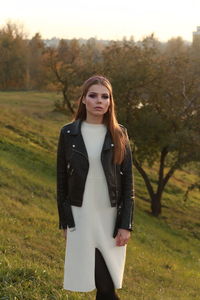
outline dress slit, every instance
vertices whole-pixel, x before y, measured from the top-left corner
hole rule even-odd
[[[109,293],[114,291],[114,285],[111,274],[110,273],[104,258],[101,252],[98,248],[95,248],[95,283],[97,290],[104,293],[104,294]]]

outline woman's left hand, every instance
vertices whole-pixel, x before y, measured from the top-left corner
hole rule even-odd
[[[118,229],[118,232],[116,238],[115,236],[116,241],[116,245],[119,246],[123,246],[127,244],[129,239],[130,239],[131,234],[129,230],[123,229]]]

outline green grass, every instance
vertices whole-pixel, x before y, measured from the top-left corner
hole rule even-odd
[[[58,218],[55,192],[56,188],[55,167],[57,142],[59,130],[67,121],[65,116],[53,111],[53,103],[60,96],[53,93],[19,92],[7,93],[0,93],[0,186],[1,190],[0,197],[0,300],[16,299],[39,300],[94,299],[95,292],[87,293],[73,293],[62,289],[65,248],[65,242],[62,231],[58,229]],[[200,230],[199,215],[200,211],[199,204],[200,197],[198,191],[191,192],[188,200],[184,202],[184,194],[188,185],[196,180],[195,172],[178,171],[168,185],[164,194],[162,214],[159,218],[152,217],[150,213],[150,205],[143,181],[139,174],[134,169],[136,194],[135,229],[128,247],[123,289],[118,291],[123,300],[177,300],[199,299],[200,289],[200,270],[199,248]],[[155,167],[150,171],[156,179]]]

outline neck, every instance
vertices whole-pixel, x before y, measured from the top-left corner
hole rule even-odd
[[[103,116],[96,116],[98,117],[94,116],[90,116],[90,114],[88,117],[88,114],[85,121],[88,123],[99,124],[103,124]]]

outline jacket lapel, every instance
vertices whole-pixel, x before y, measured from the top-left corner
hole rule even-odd
[[[80,153],[86,157],[88,160],[88,156],[86,148],[81,132],[81,120],[79,119],[72,123],[71,134],[73,137],[73,144],[72,146],[74,150]]]
[[[112,140],[110,132],[107,130],[107,134],[106,132],[104,143],[102,148],[103,152],[104,150],[108,150],[112,148],[114,145],[112,144]]]

